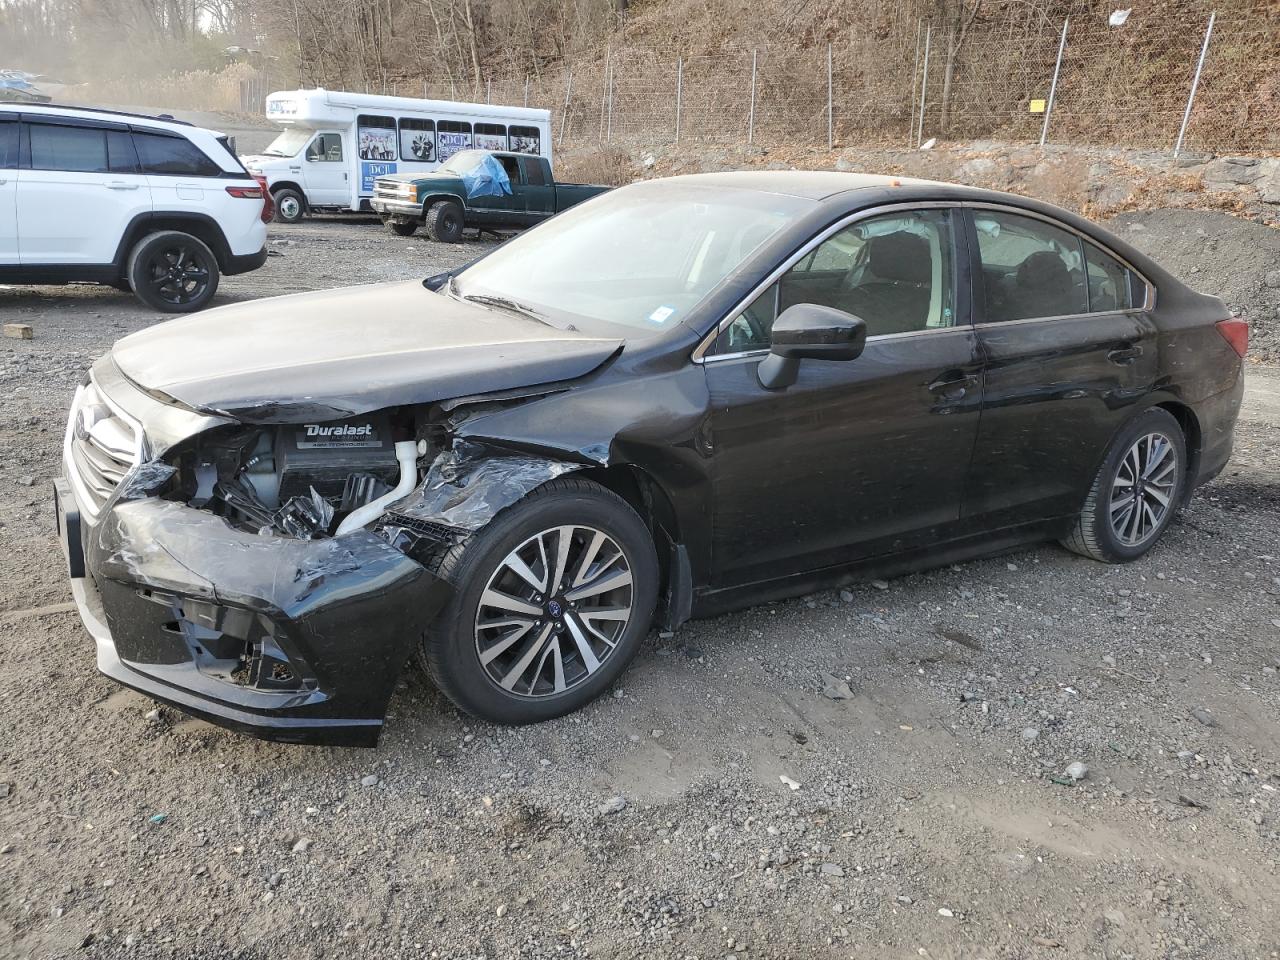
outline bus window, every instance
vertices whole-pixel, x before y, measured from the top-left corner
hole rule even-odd
[[[400,159],[415,162],[434,162],[436,158],[435,125],[431,119],[403,118],[399,122],[400,138]]]
[[[396,151],[396,123],[392,117],[367,115],[360,115],[357,119],[357,131],[358,153],[361,160],[380,161],[395,161],[397,156]]]
[[[474,130],[474,147],[480,149],[503,151],[507,149],[507,128],[502,124],[476,123]]]
[[[452,121],[442,120],[437,122],[437,159],[442,163],[454,154],[472,147],[472,128],[470,123],[461,121]]]
[[[539,155],[540,151],[540,132],[538,128],[512,125],[509,129],[508,147],[511,151]]]

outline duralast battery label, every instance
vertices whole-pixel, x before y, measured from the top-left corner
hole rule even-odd
[[[298,434],[296,443],[297,449],[331,449],[378,448],[382,445],[371,424],[357,425],[351,424],[329,425],[307,424]]]

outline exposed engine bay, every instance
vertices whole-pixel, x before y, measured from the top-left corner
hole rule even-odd
[[[335,535],[376,520],[382,511],[367,509],[399,490],[401,498],[418,484],[418,457],[429,452],[427,441],[418,441],[412,421],[402,421],[386,412],[341,421],[213,430],[199,437],[191,450],[180,453],[177,463],[181,497],[192,506],[217,512],[236,527],[261,534],[271,534],[306,540]]]

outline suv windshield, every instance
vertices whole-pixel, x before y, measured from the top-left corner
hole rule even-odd
[[[561,318],[588,329],[595,320],[652,335],[681,321],[750,254],[811,205],[811,201],[789,196],[734,188],[650,183],[623,187],[576,206],[526,234],[514,238],[458,276],[456,287],[462,295],[500,297],[526,306],[552,319]]]
[[[286,157],[295,157],[309,141],[314,131],[293,128],[285,130],[263,151],[264,155]]]

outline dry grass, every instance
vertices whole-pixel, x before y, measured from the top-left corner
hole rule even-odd
[[[601,145],[584,147],[561,152],[555,161],[555,177],[561,181],[620,186],[636,180],[637,171],[627,151],[619,147]]]

